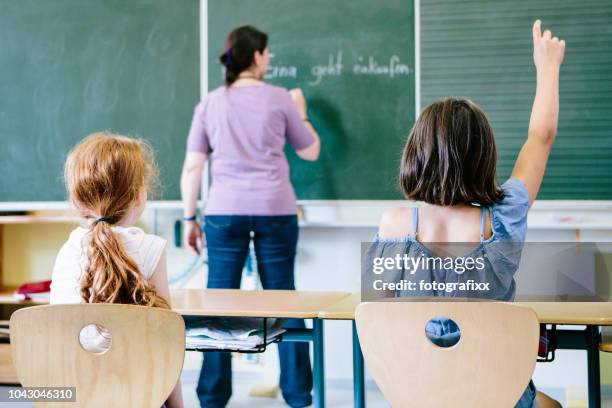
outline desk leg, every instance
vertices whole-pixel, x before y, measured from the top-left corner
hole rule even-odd
[[[600,366],[599,357],[599,343],[600,341],[599,326],[587,326],[585,331],[587,343],[587,359],[588,381],[588,392],[589,408],[601,408]]]
[[[314,404],[315,408],[324,408],[325,404],[324,364],[323,323],[323,319],[313,318],[313,359],[314,399]]]
[[[364,364],[363,355],[361,350],[355,321],[353,319],[352,324],[353,352],[353,371],[354,393],[354,408],[365,408],[365,398],[364,375]]]

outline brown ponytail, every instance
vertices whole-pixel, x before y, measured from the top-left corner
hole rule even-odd
[[[267,46],[268,36],[264,33],[251,26],[241,26],[229,33],[225,40],[224,49],[224,53],[219,57],[219,61],[225,68],[225,80],[226,86],[230,86],[237,80],[240,73],[250,68],[254,62],[254,55],[256,51],[263,53]]]
[[[169,308],[168,302],[158,295],[143,277],[136,263],[126,252],[121,241],[112,230],[111,226],[118,224],[141,197],[142,193],[151,186],[157,175],[152,159],[151,148],[143,141],[105,133],[97,133],[89,136],[80,143],[70,152],[65,168],[65,179],[70,199],[85,218],[89,220],[91,228],[87,257],[88,263],[80,281],[80,293],[83,301],[89,303],[122,303]]]

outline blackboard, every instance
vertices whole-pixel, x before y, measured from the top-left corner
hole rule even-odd
[[[287,148],[292,180],[299,199],[397,199],[402,198],[396,183],[402,148],[415,117],[414,8],[413,0],[387,0],[373,2],[369,0],[256,0],[209,0],[208,6],[209,89],[222,85],[222,70],[217,61],[223,50],[224,38],[234,28],[248,23],[269,34],[269,46],[272,57],[267,82],[289,88],[302,87],[309,104],[309,115],[322,140],[321,158],[315,163],[303,162]]]
[[[66,197],[62,181],[63,164],[68,149],[86,135],[96,131],[107,130],[148,139],[156,151],[163,189],[158,199],[178,199],[180,171],[184,156],[186,139],[194,107],[199,99],[199,0],[0,0],[0,174],[0,201],[61,201]]]
[[[537,18],[541,18],[544,27],[566,40],[566,54],[560,77],[560,117],[557,137],[538,199],[612,199],[612,3],[608,0],[560,0],[556,1],[538,0],[495,1],[475,0],[421,0],[420,31],[422,106],[447,95],[470,97],[485,110],[494,128],[499,152],[498,174],[501,182],[509,176],[519,150],[527,135],[528,123],[535,90],[535,70],[532,60],[531,26]]]
[[[160,199],[179,199],[178,184],[186,137],[193,110],[199,98],[199,0],[0,0],[0,185],[0,201],[57,201],[66,199],[61,178],[66,151],[82,137],[94,131],[108,130],[148,139],[155,148],[164,188]],[[274,55],[267,81],[289,88],[302,87],[309,101],[309,113],[324,142],[319,162],[304,163],[288,150],[292,180],[300,199],[400,199],[396,183],[401,149],[415,116],[414,3],[406,0],[365,1],[231,0],[208,0],[209,89],[222,84],[221,68],[216,62],[226,34],[237,25],[251,23],[270,34],[270,49]],[[536,76],[531,60],[530,26],[536,17],[568,41],[567,53],[561,76],[561,110],[559,132],[539,199],[612,199],[612,25],[612,3],[602,0],[545,2],[537,1],[429,0],[420,2],[421,105],[446,95],[469,96],[485,109],[493,124],[498,142],[500,181],[507,177],[526,133]],[[340,52],[343,66],[341,75],[332,75]],[[388,75],[392,58],[399,74]]]

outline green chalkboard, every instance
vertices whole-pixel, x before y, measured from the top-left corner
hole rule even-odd
[[[559,0],[555,1],[543,0],[428,0],[421,1],[420,32],[422,106],[446,95],[470,97],[486,111],[495,131],[499,152],[499,175],[502,180],[509,176],[519,150],[526,137],[531,107],[535,90],[535,70],[532,60],[531,25],[536,18],[542,19],[544,28],[551,28],[554,34],[566,39],[566,55],[560,78],[560,117],[557,139],[552,152],[539,199],[612,199],[612,2],[608,0]]]
[[[374,2],[370,0],[256,0],[209,0],[208,8],[209,89],[222,85],[222,70],[217,61],[223,50],[224,37],[235,27],[249,23],[269,34],[269,49],[273,55],[267,77],[268,82],[288,88],[301,87],[309,104],[309,117],[322,138],[321,158],[315,163],[302,162],[287,148],[291,169],[291,178],[299,199],[391,199],[402,198],[396,185],[401,150],[415,116],[414,33],[414,5],[412,0],[387,0]]]
[[[161,199],[179,199],[178,186],[186,139],[194,106],[199,99],[199,0],[0,0],[0,175],[0,201],[59,201],[65,199],[62,177],[63,164],[68,149],[85,135],[96,131],[107,130],[148,139],[155,149],[164,188]]]

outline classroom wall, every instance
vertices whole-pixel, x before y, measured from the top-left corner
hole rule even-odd
[[[375,232],[375,228],[335,227],[306,227],[301,229],[296,268],[296,285],[299,290],[327,290],[360,291],[360,242],[370,240]],[[16,285],[25,281],[49,278],[56,253],[67,237],[72,227],[68,225],[32,224],[28,225],[8,225],[3,227],[3,277],[5,284]],[[349,322],[325,322],[326,374],[328,380],[348,387],[352,376],[351,329]],[[586,390],[586,360],[583,352],[562,350],[557,353],[557,359],[554,363],[538,364],[534,377],[537,385],[547,387],[577,387]],[[193,256],[184,249],[173,247],[173,222],[180,217],[180,210],[150,210],[144,213],[142,223],[143,227],[168,239],[168,257],[170,278],[181,272],[193,261]],[[575,230],[529,230],[528,239],[534,241],[571,241],[575,239]],[[612,354],[601,353],[602,383],[612,385]],[[612,231],[582,231],[581,237],[585,241],[612,240]],[[201,358],[197,353],[188,353],[185,366],[185,370],[199,370]],[[205,270],[201,270],[186,283],[187,287],[205,287]],[[235,364],[238,370],[259,371],[262,367],[244,359]]]

